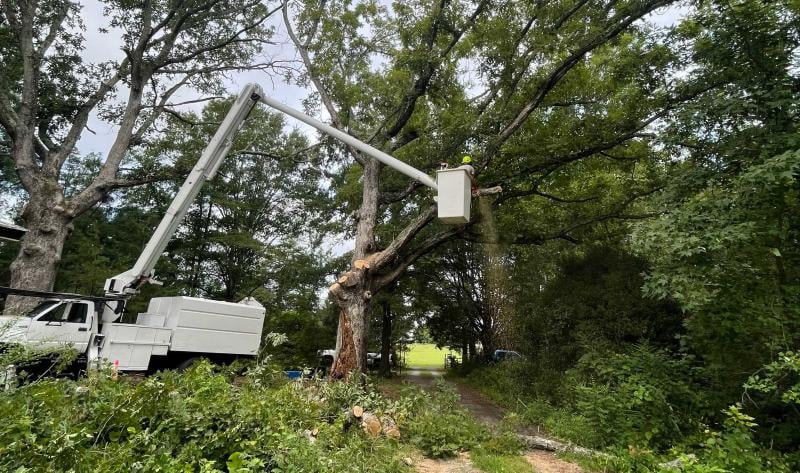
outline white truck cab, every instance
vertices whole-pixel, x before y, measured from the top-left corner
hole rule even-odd
[[[79,299],[45,299],[24,316],[16,317],[4,316],[0,318],[0,335],[3,342],[20,342],[24,341],[39,346],[50,347],[68,344],[80,352],[85,352],[88,347],[92,333],[97,331],[96,326],[96,310],[93,302]]]

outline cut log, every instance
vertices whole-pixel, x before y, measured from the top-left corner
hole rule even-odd
[[[362,417],[364,413],[364,409],[360,406],[357,405],[352,408],[353,415],[358,418],[360,418]]]
[[[311,431],[309,430],[305,430],[304,433],[305,436],[309,442],[310,443],[315,443],[317,439],[315,434]]]
[[[382,426],[382,431],[385,436],[392,439],[399,440],[401,436],[400,431],[394,419],[388,416],[384,416],[381,420]]]
[[[343,424],[343,429],[346,434],[352,426],[356,424],[358,420],[356,418],[353,414],[352,410],[347,410],[345,416],[345,418]]]
[[[376,438],[381,434],[382,428],[381,422],[379,420],[374,414],[368,412],[364,412],[362,419],[362,429],[371,437]]]

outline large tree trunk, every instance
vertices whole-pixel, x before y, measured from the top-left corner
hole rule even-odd
[[[366,373],[366,342],[372,307],[370,302],[373,276],[367,262],[367,257],[375,252],[374,230],[377,220],[379,189],[378,189],[381,165],[377,160],[369,159],[364,162],[364,171],[362,197],[362,204],[359,210],[355,246],[353,253],[353,269],[345,273],[329,290],[341,311],[337,336],[336,358],[331,369],[331,378],[338,379],[349,377],[353,373]]]
[[[382,376],[387,377],[391,377],[391,367],[390,360],[391,346],[392,320],[391,305],[389,299],[383,301],[382,327],[381,336],[381,358],[380,371]]]
[[[40,192],[32,195],[30,201],[25,205],[22,215],[23,223],[29,230],[21,241],[20,250],[17,257],[10,267],[11,273],[10,286],[14,288],[48,291],[53,289],[57,267],[61,259],[64,244],[72,228],[72,216],[64,207],[64,202],[59,188],[48,192]],[[4,314],[20,314],[33,307],[36,303],[35,299],[29,297],[9,296],[6,302]]]
[[[331,368],[331,379],[342,379],[350,377],[354,373],[358,374],[366,372],[366,340],[368,327],[367,323],[371,313],[371,305],[356,295],[351,302],[347,300],[338,302],[340,307],[340,313],[337,340],[336,358]]]

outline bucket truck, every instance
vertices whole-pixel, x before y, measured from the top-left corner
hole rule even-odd
[[[19,317],[0,317],[0,343],[27,343],[39,345],[69,345],[79,353],[79,368],[91,367],[102,362],[112,363],[120,371],[148,371],[156,368],[186,366],[199,357],[222,361],[256,355],[260,346],[265,309],[252,299],[238,303],[224,302],[184,296],[152,298],[146,312],[138,314],[135,323],[119,323],[126,303],[144,283],[156,283],[154,271],[157,262],[204,183],[213,178],[232,145],[234,136],[259,101],[340,140],[438,192],[439,218],[446,223],[465,223],[469,221],[470,181],[466,171],[451,170],[439,171],[436,181],[425,173],[353,137],[266,96],[258,85],[249,84],[242,91],[185,181],[132,268],[105,281],[103,297],[88,297],[75,294],[56,293],[0,288],[0,293],[23,295],[42,298],[42,302],[26,315]]]

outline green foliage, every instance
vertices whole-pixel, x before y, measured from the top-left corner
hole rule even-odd
[[[368,438],[358,431],[343,434],[342,426],[344,407],[361,400],[361,388],[345,383],[317,384],[306,387],[287,382],[281,373],[265,369],[255,369],[233,382],[234,374],[203,362],[184,373],[165,372],[137,383],[115,382],[100,374],[79,383],[63,380],[45,380],[0,394],[0,414],[5,420],[0,427],[0,469],[10,472],[22,467],[26,471],[239,471],[312,471],[319,472],[352,471],[407,471],[394,441]],[[317,428],[320,432],[315,442],[310,442],[302,432]],[[391,404],[376,396],[371,409]]]
[[[269,316],[265,323],[264,330],[286,334],[287,339],[285,343],[276,347],[266,348],[265,352],[272,356],[272,361],[287,368],[314,367],[318,365],[317,350],[329,348],[335,344],[336,319],[331,315],[331,311],[323,311],[308,309],[300,306],[295,309],[274,310],[269,312]]]
[[[785,473],[793,470],[784,458],[760,446],[754,441],[752,430],[756,425],[753,418],[743,413],[740,406],[734,404],[723,412],[725,418],[721,430],[706,429],[699,440],[699,447],[688,453],[685,448],[676,447],[665,455],[655,455],[652,451],[630,448],[626,450],[618,449],[613,455],[595,458],[585,462],[595,468],[615,472],[655,472],[664,473],[677,471],[676,469],[666,466],[668,461],[673,462],[677,460],[680,464],[680,471],[691,473],[756,473],[760,472],[771,473]]]
[[[77,356],[75,350],[65,346],[40,346],[9,343],[0,347],[0,389],[4,389],[6,385],[14,386],[20,383],[28,383],[33,382],[45,376],[64,375],[73,375],[74,362]],[[13,340],[16,320],[7,318],[0,322],[0,338]],[[15,372],[6,371],[6,367],[15,366]]]
[[[781,402],[791,405],[800,405],[800,356],[794,352],[786,352],[778,354],[777,360],[764,366],[763,371],[755,374],[751,376],[745,385],[745,388],[767,394],[772,394],[779,398]]]
[[[744,398],[746,411],[758,417],[759,426],[755,428],[756,435],[762,438],[768,438],[773,445],[781,450],[790,451],[800,443],[800,414],[797,409],[800,404],[800,360],[796,352],[789,351],[781,353],[751,376],[744,385],[746,392]]]
[[[685,436],[697,430],[698,416],[702,414],[702,400],[693,382],[690,364],[684,360],[646,346],[639,346],[629,353],[619,354],[606,354],[600,353],[585,355],[570,374],[574,377],[576,407],[602,444],[622,446],[633,445],[663,449],[679,441]]]
[[[563,252],[554,275],[542,290],[534,292],[539,282],[525,277],[526,269],[520,268],[518,296],[521,305],[517,310],[520,315],[515,325],[517,342],[521,351],[531,359],[537,376],[545,382],[537,384],[537,393],[555,396],[551,379],[559,377],[585,354],[598,350],[621,351],[634,344],[645,342],[664,347],[677,347],[676,336],[682,331],[680,310],[671,301],[658,301],[642,296],[641,287],[644,282],[642,275],[648,268],[647,261],[630,255],[625,249],[610,245],[594,246],[576,251]]]
[[[460,405],[458,394],[451,388],[447,387],[444,383],[439,383],[432,392],[420,391],[413,392],[408,398],[407,411],[417,413],[408,423],[408,434],[411,444],[430,457],[437,458],[453,456],[478,445],[480,441],[486,439],[489,433]]]
[[[690,76],[699,83],[720,84],[683,107],[670,119],[664,135],[676,158],[666,169],[669,183],[655,204],[664,214],[642,225],[634,235],[633,243],[652,264],[644,288],[650,296],[675,299],[686,313],[687,336],[682,341],[685,348],[703,360],[718,411],[739,397],[743,381],[779,352],[796,349],[800,330],[798,252],[796,243],[800,230],[797,177],[800,164],[797,135],[797,121],[792,112],[799,98],[795,52],[799,43],[796,5],[790,2],[741,1],[737,2],[705,2],[674,33],[695,67]]]
[[[688,361],[648,347],[639,347],[628,353],[586,357],[569,373],[568,389],[563,391],[565,407],[553,406],[525,388],[526,384],[519,375],[525,363],[508,363],[474,370],[465,378],[468,382],[503,405],[511,407],[505,421],[512,427],[540,426],[546,434],[584,446],[603,447],[607,455],[575,459],[593,469],[623,473],[673,471],[663,465],[680,458],[682,470],[695,473],[758,472],[788,472],[796,462],[791,455],[783,455],[758,444],[756,434],[759,428],[753,417],[745,413],[741,405],[733,405],[723,411],[721,424],[716,427],[707,426],[702,420],[710,419],[700,383],[690,384],[694,377]],[[795,357],[785,353],[779,360],[764,368],[764,373],[751,379],[749,389],[774,393],[778,382],[778,392],[784,392],[792,385]]]

